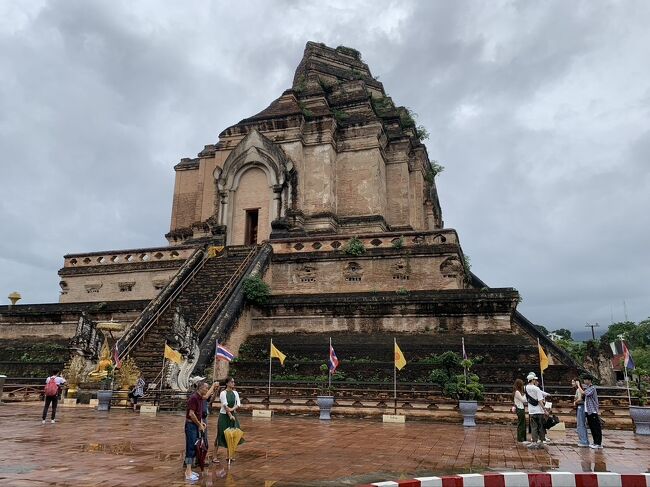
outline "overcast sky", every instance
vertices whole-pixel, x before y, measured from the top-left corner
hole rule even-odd
[[[629,319],[638,321],[650,316],[650,1],[557,1],[267,1],[24,1],[0,2],[0,302],[14,289],[23,295],[22,303],[57,302],[59,291],[57,272],[66,253],[160,246],[169,227],[175,163],[182,157],[193,157],[228,126],[263,109],[289,87],[307,40],[356,48],[396,102],[414,110],[431,135],[426,142],[430,157],[446,167],[437,182],[446,226],[457,230],[475,273],[492,287],[516,287],[524,297],[519,309],[534,323],[583,330],[586,321],[607,324],[624,318],[624,300]]]

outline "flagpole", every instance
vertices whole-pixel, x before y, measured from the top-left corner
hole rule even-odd
[[[268,395],[269,407],[270,405],[271,383],[271,373],[272,363],[271,350],[273,346],[272,342],[272,338],[271,341],[271,345],[269,351],[269,370],[268,389]]]
[[[213,373],[212,380],[213,384],[216,380],[217,368],[217,356],[218,338],[215,345],[215,351],[213,363]]]
[[[331,390],[331,386],[332,372],[329,362],[330,358],[329,357],[331,353],[332,342],[330,336],[329,341],[330,348],[328,351],[328,366],[329,370],[328,377],[328,390]]]
[[[396,340],[395,336],[394,339],[394,413],[396,416],[397,412],[397,408],[396,389],[396,377],[397,367],[395,361]]]
[[[463,360],[467,359],[466,358],[466,353],[465,348],[464,337],[462,337],[462,342],[463,356]],[[467,387],[467,368],[468,367],[464,366],[464,376],[465,384]]]
[[[627,372],[627,367],[625,363],[624,365],[624,372],[626,385],[628,398],[629,406],[631,406],[631,399],[629,385],[629,380]]]
[[[541,348],[540,342],[538,337],[537,342],[538,340],[538,356],[540,360],[540,374],[541,380],[542,390],[543,392],[545,388],[544,387],[543,370],[541,366],[541,357],[539,351]]]

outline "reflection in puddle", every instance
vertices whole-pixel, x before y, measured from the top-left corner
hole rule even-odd
[[[91,443],[85,444],[80,446],[80,451],[84,452],[97,453],[99,452],[117,455],[126,455],[134,453],[133,446],[131,442],[123,442],[121,443],[110,444],[98,443]]]
[[[607,466],[605,461],[601,459],[596,460],[592,462],[588,459],[583,459],[581,462],[581,467],[583,472],[607,472]]]

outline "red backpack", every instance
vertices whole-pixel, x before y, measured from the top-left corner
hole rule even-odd
[[[52,397],[53,396],[57,396],[58,394],[58,384],[57,384],[55,376],[50,377],[50,381],[46,383],[44,391],[46,396]]]

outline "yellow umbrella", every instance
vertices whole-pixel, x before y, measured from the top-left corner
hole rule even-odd
[[[226,442],[228,450],[228,455],[229,461],[234,458],[237,447],[244,435],[244,432],[240,428],[234,427],[229,427],[224,430],[224,435]]]

